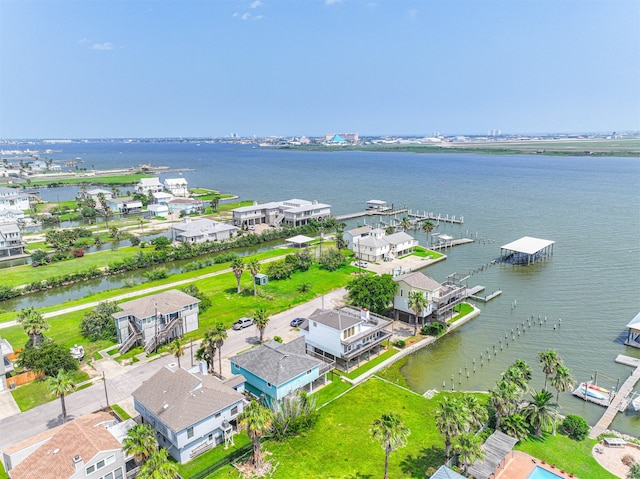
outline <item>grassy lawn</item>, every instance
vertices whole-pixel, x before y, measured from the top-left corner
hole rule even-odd
[[[353,386],[348,382],[343,380],[339,374],[331,375],[332,377],[331,382],[313,394],[316,399],[316,403],[317,407],[321,407],[333,400],[338,396],[351,388]]]
[[[406,364],[408,357],[406,356],[398,360],[388,367],[377,373],[377,377],[378,376],[390,382],[398,385],[405,388],[410,389],[409,385],[401,372],[401,370]]]
[[[80,176],[73,178],[67,178],[65,179],[53,177],[44,180],[32,181],[30,185],[31,187],[44,186],[51,184],[63,184],[74,185],[79,184],[102,185],[130,185],[138,183],[140,179],[153,177],[154,175],[137,173],[131,173],[133,174],[128,174],[108,176]]]
[[[338,374],[342,375],[352,380],[356,378],[365,373],[374,367],[398,353],[399,352],[396,348],[392,348],[373,358],[365,364],[347,373],[341,372],[343,371],[338,371]]]
[[[210,465],[222,459],[228,455],[250,443],[250,441],[246,433],[244,431],[234,436],[234,445],[225,450],[223,445],[220,445],[206,452],[185,464],[178,464],[178,472],[182,478],[187,479],[199,472],[204,470]]]
[[[444,256],[444,255],[433,250],[428,250],[423,247],[417,246],[413,254],[414,256],[423,257],[429,257],[432,259],[437,259]]]
[[[4,463],[0,462],[0,479],[8,479],[9,477],[7,473],[6,473],[4,469],[3,464]]]
[[[53,400],[59,400],[56,398],[48,394],[47,389],[46,380],[44,378],[17,387],[11,392],[13,397],[21,411],[23,412]],[[81,371],[77,371],[72,374],[73,380],[76,384],[89,379],[87,373]]]
[[[525,452],[550,464],[555,464],[558,469],[563,469],[573,474],[581,479],[614,479],[616,476],[603,469],[596,461],[591,454],[591,450],[597,441],[588,439],[578,442],[559,434],[555,436],[546,434],[541,438],[532,438],[515,447],[516,449]]]
[[[123,408],[116,404],[115,403],[112,407],[113,411],[124,421],[131,418],[131,417]]]
[[[450,320],[446,322],[450,323],[453,323],[474,311],[473,310],[473,308],[470,304],[466,303],[462,303],[455,307],[454,311],[458,312],[459,313]]]
[[[311,472],[315,478],[366,478],[381,477],[384,466],[384,452],[379,443],[373,441],[369,432],[371,424],[383,414],[390,411],[400,416],[406,426],[411,430],[408,446],[393,452],[390,457],[389,477],[422,477],[429,466],[440,466],[444,460],[444,442],[435,426],[434,411],[440,400],[440,395],[430,400],[396,387],[377,379],[371,379],[347,392],[344,396],[322,408],[318,424],[303,436],[293,438],[282,443],[266,441],[264,449],[274,455],[269,457],[279,464],[272,478],[308,477]],[[209,477],[228,477],[232,468],[226,467]]]

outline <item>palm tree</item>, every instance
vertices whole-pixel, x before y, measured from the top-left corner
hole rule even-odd
[[[134,459],[137,464],[140,464],[150,458],[153,453],[157,450],[158,446],[153,429],[147,424],[138,424],[130,428],[122,443],[124,453],[128,456],[133,455]]]
[[[200,361],[204,361],[207,363],[209,372],[214,372],[214,361],[215,357],[216,345],[215,335],[213,331],[209,331],[205,333],[205,334],[201,342],[200,348],[196,351],[196,359]]]
[[[562,360],[556,351],[549,349],[543,352],[539,352],[538,355],[539,363],[545,376],[544,388],[542,388],[546,390],[547,382],[550,375],[554,373],[557,367],[562,364]]]
[[[66,408],[64,399],[66,395],[74,391],[76,386],[70,374],[63,369],[59,369],[57,376],[47,377],[47,392],[50,394],[60,398],[62,410],[62,419],[64,423],[66,420]]]
[[[405,231],[411,227],[411,222],[408,216],[404,216],[406,217],[403,217],[400,223],[401,228]]]
[[[528,381],[525,376],[525,374],[521,369],[514,365],[511,365],[502,375],[503,381],[511,382],[522,391],[525,392],[528,386]]]
[[[220,199],[221,198],[217,195],[214,195],[212,199],[210,201],[210,205],[212,209],[212,212],[216,212]]]
[[[440,432],[445,438],[445,461],[450,460],[451,446],[451,439],[461,434],[468,431],[469,425],[469,419],[468,412],[462,403],[458,400],[452,397],[445,396],[440,404],[437,406],[435,415],[436,425]]]
[[[178,367],[181,368],[180,361],[180,357],[185,354],[184,343],[184,339],[177,337],[169,344],[169,352],[174,355],[177,359],[178,363]]]
[[[109,217],[110,209],[106,200],[104,193],[100,193],[96,196],[100,204],[101,211],[105,221],[106,229],[109,230],[108,217]]]
[[[228,336],[227,331],[223,323],[217,323],[215,327],[212,332],[212,339],[214,343],[215,347],[218,351],[219,361],[219,375],[222,377],[221,349],[224,343]]]
[[[118,187],[114,186],[111,189],[112,196],[113,198],[117,198],[120,194],[120,190]]]
[[[255,468],[258,469],[262,468],[263,458],[260,441],[264,434],[270,430],[272,420],[272,415],[271,410],[261,406],[257,400],[253,400],[238,416],[238,422],[240,426],[247,429],[247,433],[252,443],[252,452],[251,461]]]
[[[501,418],[514,413],[516,409],[517,404],[520,399],[521,393],[520,389],[513,383],[508,381],[501,381],[496,384],[496,388],[490,390],[490,396],[489,403],[495,412],[496,424],[496,429],[500,429]]]
[[[560,407],[559,406],[559,393],[564,392],[573,388],[575,382],[573,377],[569,368],[561,364],[557,366],[555,373],[550,380],[551,386],[555,388],[557,392],[556,397],[556,408]],[[556,417],[554,417],[553,430],[553,435],[557,434],[556,433]]]
[[[140,470],[137,476],[138,479],[174,479],[178,477],[178,467],[176,463],[169,461],[166,449],[161,448],[161,449],[154,451],[149,458],[140,468]]]
[[[270,318],[267,313],[266,309],[262,308],[258,308],[254,314],[254,318],[255,324],[259,331],[260,336],[259,341],[261,344],[263,341],[263,336],[267,326],[270,320]]]
[[[469,465],[484,458],[485,452],[482,446],[482,438],[473,433],[466,433],[458,436],[454,444],[454,452],[459,455],[459,459],[462,464],[465,474]]]
[[[422,225],[422,229],[425,233],[427,236],[427,245],[429,245],[429,235],[434,229],[434,224],[430,221],[425,221]]]
[[[392,226],[387,226],[385,229],[385,235],[390,235],[395,233],[395,228]]]
[[[420,291],[410,291],[408,299],[408,306],[415,314],[414,336],[418,335],[417,334],[418,322],[418,318],[420,314],[422,314],[428,305],[428,301],[424,293]]]
[[[245,269],[245,265],[241,258],[236,258],[231,261],[231,268],[236,278],[237,282],[237,293],[240,294],[240,284],[242,275]]]
[[[555,410],[552,407],[553,394],[546,390],[543,389],[538,392],[532,390],[531,394],[533,400],[526,406],[522,409],[522,413],[531,426],[535,428],[536,437],[542,437],[542,428],[547,428],[551,423],[556,414]]]
[[[29,337],[32,345],[35,347],[43,341],[43,332],[49,330],[49,324],[35,308],[31,307],[28,307],[21,310],[16,317],[17,322],[22,324],[24,331]]]
[[[409,428],[405,427],[401,419],[393,415],[394,414],[390,412],[383,415],[372,424],[370,431],[373,438],[379,441],[382,447],[385,451],[385,460],[384,479],[388,479],[388,469],[390,453],[398,448],[406,446],[410,430]]]
[[[520,441],[528,438],[529,434],[528,424],[527,423],[525,417],[518,413],[515,413],[510,415],[503,418],[501,425],[500,430],[506,434]]]
[[[257,274],[259,274],[261,270],[261,265],[260,263],[257,259],[253,258],[247,263],[247,268],[249,271],[253,279],[254,292],[254,296],[256,296],[257,292],[256,291],[256,278]]]
[[[464,406],[468,412],[469,415],[470,425],[475,427],[480,428],[485,424],[488,419],[488,412],[486,407],[482,404],[480,402],[476,396],[468,394],[462,397],[462,401]]]
[[[531,381],[533,372],[531,367],[526,361],[519,359],[517,359],[513,364],[513,366],[520,370],[522,373],[522,377],[527,381]]]

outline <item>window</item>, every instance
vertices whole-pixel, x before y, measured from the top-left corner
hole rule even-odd
[[[239,407],[236,406],[232,407],[231,412],[232,415],[236,415],[238,412],[238,408]]]
[[[93,465],[86,468],[86,473],[87,475],[93,473],[95,470],[95,466]]]
[[[317,327],[317,323],[315,321],[312,323],[314,327]]]
[[[215,413],[214,418],[219,418],[221,415],[221,413],[219,412],[217,413]]]
[[[105,462],[107,465],[111,464],[115,462],[115,455],[110,455],[112,456],[107,457],[105,461]]]
[[[98,470],[104,467],[105,465],[105,460],[100,460],[96,465],[96,470]]]
[[[187,430],[187,438],[192,438],[194,436],[194,432],[193,427],[188,427]]]

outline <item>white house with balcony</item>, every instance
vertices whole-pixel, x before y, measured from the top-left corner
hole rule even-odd
[[[239,228],[228,224],[207,219],[192,220],[191,218],[184,218],[182,222],[175,224],[172,229],[175,241],[183,243],[201,243],[207,241],[222,241],[230,239],[238,232]]]
[[[221,443],[231,443],[238,416],[243,410],[246,402],[242,393],[244,389],[244,377],[235,376],[223,382],[213,376],[189,371],[179,368],[173,363],[161,369],[132,393],[135,409],[141,416],[144,423],[148,424],[155,430],[159,445],[167,450],[174,459],[183,464]]]
[[[14,188],[0,187],[0,210],[27,210],[30,208],[29,197],[27,194],[22,193],[18,190]]]
[[[150,191],[153,194],[163,191],[163,186],[158,177],[153,177],[149,178],[142,178],[136,186],[136,190],[137,192],[145,195],[149,195]]]
[[[26,254],[24,250],[27,244],[23,241],[21,231],[17,223],[2,223],[0,226],[0,259],[9,259],[13,257]]]
[[[13,348],[7,340],[0,337],[0,391],[7,389],[6,375],[14,371],[14,366],[11,360],[7,357],[13,353]]]
[[[388,319],[370,312],[366,309],[360,310],[350,307],[344,307],[336,310],[316,310],[301,327],[300,331],[305,340],[308,351],[328,359],[336,361],[336,368],[346,371],[358,366],[362,360],[368,360],[372,354],[380,352],[384,347],[384,343],[390,339],[392,334],[392,321]]]
[[[394,296],[394,307],[395,319],[414,324],[415,320],[415,312],[409,307],[408,302],[411,293],[417,291],[422,293],[427,301],[427,307],[418,317],[419,324],[423,325],[428,322],[438,321],[443,322],[452,317],[455,307],[466,299],[468,295],[468,288],[466,284],[468,277],[457,273],[450,274],[444,283],[440,283],[428,276],[418,271],[404,274],[393,278],[397,285],[396,292]]]
[[[143,345],[146,352],[151,352],[159,345],[198,329],[198,299],[178,290],[167,291],[118,304],[122,311],[111,314],[116,322],[117,335],[120,353],[124,353],[137,344]]]
[[[256,202],[250,206],[236,208],[232,212],[234,225],[241,228],[263,224],[274,226],[288,225],[289,226],[302,226],[309,223],[310,220],[319,221],[323,221],[329,218],[331,214],[331,206],[317,201],[311,201],[299,199],[290,199],[283,201],[260,204]]]
[[[189,196],[188,183],[185,178],[168,178],[164,180],[164,188],[170,192],[173,196],[178,197],[185,197],[185,198]]]
[[[412,253],[418,245],[418,241],[406,232],[400,232],[387,235],[384,230],[377,228],[374,229],[368,226],[364,226],[347,231],[343,234],[343,238],[358,258],[366,261],[375,262],[383,261],[386,259],[392,260]]]

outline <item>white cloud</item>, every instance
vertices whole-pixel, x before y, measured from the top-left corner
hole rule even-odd
[[[253,17],[253,20],[261,20],[263,17],[263,15],[257,15]]]
[[[104,42],[102,43],[94,43],[91,48],[91,49],[96,50],[100,50],[104,51],[111,50],[115,47],[114,46],[111,42]]]
[[[259,0],[255,0],[250,4],[250,8],[254,9],[262,5],[262,2]]]
[[[246,14],[243,14],[241,18],[243,19],[241,20],[247,20],[252,16],[248,13],[244,13]]]

